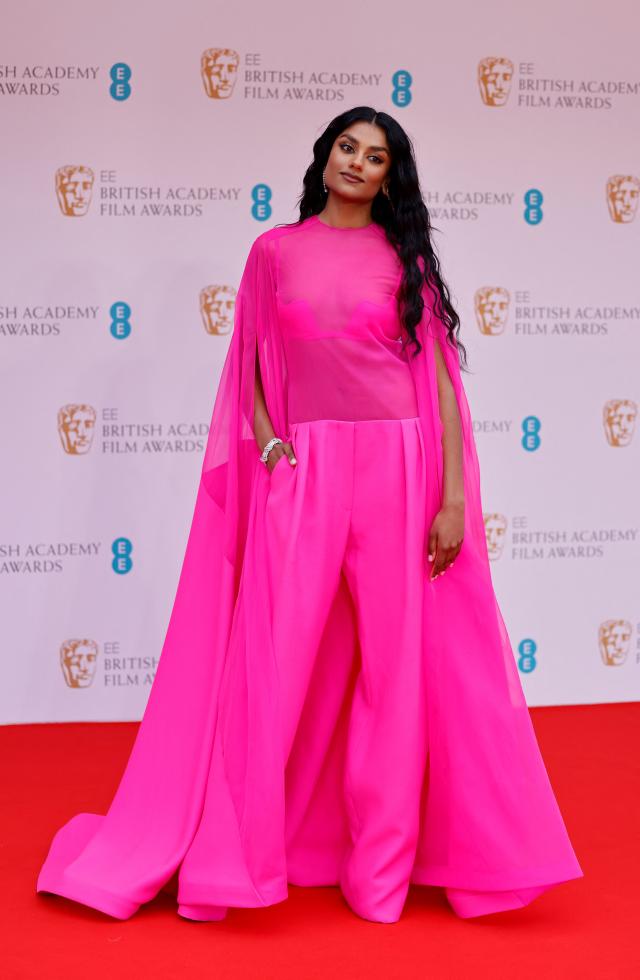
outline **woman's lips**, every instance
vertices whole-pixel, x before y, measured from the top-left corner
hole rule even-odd
[[[342,172],[341,174],[348,182],[352,183],[356,183],[363,182],[361,178]]]

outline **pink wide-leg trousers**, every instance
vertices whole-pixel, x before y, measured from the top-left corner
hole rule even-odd
[[[352,841],[340,874],[341,889],[355,911],[367,918],[397,920],[406,898],[418,835],[420,794],[425,772],[427,740],[422,651],[422,599],[426,566],[424,512],[425,472],[418,418],[353,422],[326,420],[294,424],[291,433],[299,470],[281,457],[272,473],[266,511],[265,532],[269,542],[275,614],[272,628],[282,694],[285,756],[291,747],[324,624],[342,574],[355,604],[361,663],[352,700],[343,783]]]

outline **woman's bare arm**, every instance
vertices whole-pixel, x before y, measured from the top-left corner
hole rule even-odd
[[[439,343],[435,342],[434,346],[437,376],[440,418],[443,425],[442,439],[444,462],[443,485],[443,505],[455,505],[464,506],[462,431],[456,395]]]
[[[261,453],[265,446],[276,434],[267,409],[260,371],[259,356],[256,348],[254,403],[254,434]],[[274,468],[281,455],[286,454],[291,465],[296,465],[295,455],[291,443],[283,442],[275,445],[268,453],[267,466],[270,471]]]
[[[434,343],[440,417],[443,427],[442,437],[443,455],[443,498],[441,508],[434,520],[428,536],[428,546],[429,560],[433,561],[431,572],[432,580],[453,563],[461,548],[464,532],[464,508],[463,457],[462,431],[456,395],[439,342]]]
[[[266,444],[275,434],[267,409],[265,400],[260,371],[258,352],[256,348],[255,377],[254,427],[254,433],[261,453]]]

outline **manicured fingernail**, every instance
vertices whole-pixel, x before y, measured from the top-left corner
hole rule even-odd
[[[433,554],[429,554],[428,556],[428,560],[431,561],[433,560],[434,556]]]
[[[297,459],[294,457],[292,457],[290,461],[292,465],[296,465],[297,463]]]

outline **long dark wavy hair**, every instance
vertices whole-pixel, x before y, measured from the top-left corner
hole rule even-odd
[[[323,186],[322,176],[335,140],[352,122],[363,121],[375,124],[385,131],[391,157],[388,182],[389,199],[381,190],[372,201],[372,219],[384,228],[387,239],[396,251],[405,269],[398,294],[399,314],[410,340],[415,346],[414,357],[423,349],[416,335],[416,327],[422,317],[424,302],[421,292],[424,282],[430,282],[435,292],[435,310],[446,326],[448,341],[458,349],[461,370],[467,370],[467,352],[459,338],[460,320],[451,303],[448,288],[441,275],[438,257],[431,240],[432,227],[428,210],[422,196],[412,142],[406,132],[391,115],[368,106],[358,106],[345,111],[334,118],[313,145],[313,159],[304,176],[302,193],[298,199],[300,222],[323,210],[327,199]],[[424,262],[424,274],[418,262],[420,255]]]

